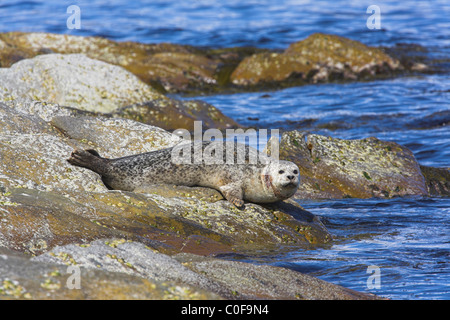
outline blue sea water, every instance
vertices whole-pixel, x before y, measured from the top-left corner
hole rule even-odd
[[[272,1],[268,0],[238,1],[193,0],[189,1],[136,0],[131,2],[122,0],[24,1],[0,0],[0,32],[13,31],[36,31],[85,35],[97,35],[120,41],[137,41],[146,43],[167,42],[212,47],[253,46],[264,48],[283,49],[315,32],[338,34],[371,45],[395,46],[401,44],[418,44],[426,48],[425,56],[444,61],[441,72],[432,75],[428,74],[365,82],[318,84],[264,92],[214,95],[197,97],[215,105],[227,115],[244,124],[272,128],[296,129],[348,139],[357,139],[374,136],[380,139],[394,141],[410,148],[421,164],[438,167],[450,167],[450,71],[448,65],[450,54],[450,4],[449,0],[368,1],[294,0]],[[302,201],[301,205],[315,214],[322,217],[335,240],[331,246],[304,248],[282,253],[267,252],[257,257],[247,257],[248,260],[287,267],[311,274],[325,280],[361,291],[367,291],[392,299],[450,299],[450,235],[449,228],[450,198],[418,198],[356,199]],[[366,11],[371,4],[377,4],[381,11],[381,30],[369,30],[365,23],[370,15]],[[74,4],[81,9],[81,29],[68,30],[66,22],[68,18],[67,7]],[[378,266],[380,273],[380,288],[368,289],[367,282],[371,274],[366,272],[371,265]]]

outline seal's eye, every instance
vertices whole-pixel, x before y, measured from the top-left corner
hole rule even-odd
[[[294,174],[298,174],[298,171],[296,170],[293,171]]]
[[[283,174],[284,172],[285,171],[281,170],[280,169],[279,174]]]

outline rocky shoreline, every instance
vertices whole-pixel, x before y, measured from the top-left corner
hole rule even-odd
[[[95,149],[105,156],[113,158],[170,147],[180,142],[180,138],[169,131],[180,128],[193,130],[193,120],[202,121],[204,128],[243,128],[240,124],[224,115],[215,107],[200,101],[185,101],[166,97],[167,92],[190,94],[238,90],[260,90],[269,86],[279,87],[326,81],[354,81],[428,69],[423,61],[397,60],[378,48],[371,48],[352,40],[331,35],[315,34],[292,45],[283,52],[246,48],[212,49],[166,44],[151,45],[134,43],[120,43],[101,38],[37,33],[13,33],[0,34],[0,282],[0,298],[9,299],[376,299],[380,297],[357,292],[287,269],[220,259],[220,255],[249,254],[271,250],[279,251],[332,244],[333,237],[319,218],[301,207],[294,199],[396,197],[401,196],[450,196],[449,169],[420,166],[411,151],[401,145],[372,138],[361,140],[343,140],[292,130],[283,133],[280,143],[280,158],[295,162],[300,168],[303,183],[294,198],[274,205],[247,204],[243,211],[233,207],[215,189],[161,186],[138,193],[108,190],[96,173],[69,165],[66,160],[74,148]],[[81,268],[81,289],[70,289],[67,285],[69,265]]]

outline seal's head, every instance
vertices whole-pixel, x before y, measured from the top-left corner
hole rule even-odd
[[[298,188],[300,181],[299,168],[292,162],[279,160],[281,161],[272,161],[268,164],[266,166],[263,171],[263,178],[265,186],[268,190],[272,190],[276,197],[280,199],[286,199],[294,195]]]

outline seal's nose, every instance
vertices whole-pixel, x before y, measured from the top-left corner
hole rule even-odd
[[[290,180],[292,180],[296,177],[291,175],[286,177]]]

